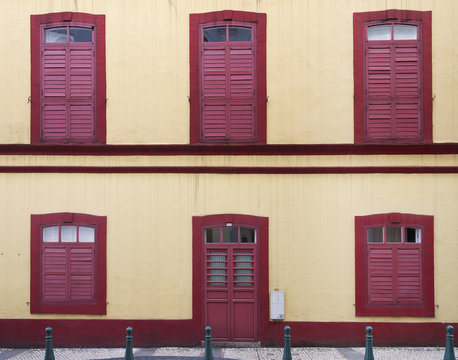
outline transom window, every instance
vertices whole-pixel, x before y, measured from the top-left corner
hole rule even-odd
[[[92,42],[93,29],[85,27],[65,26],[61,27],[48,28],[44,30],[46,43],[54,43],[77,42]]]
[[[418,36],[418,25],[394,24],[384,24],[382,25],[377,25],[369,26],[367,32],[367,38],[369,41],[386,40],[417,40]]]
[[[61,226],[49,226],[43,228],[43,242],[66,243],[94,243],[95,239],[95,230],[93,227],[68,225]]]
[[[242,227],[234,226],[228,226],[224,227],[217,227],[205,229],[205,242],[208,243],[256,243],[256,230],[251,228]]]
[[[410,227],[394,226],[380,226],[378,227],[372,227],[367,229],[367,243],[421,243],[421,228]]]
[[[252,41],[252,30],[250,27],[236,26],[218,26],[206,28],[203,31],[203,42],[224,42],[231,41],[229,42]]]

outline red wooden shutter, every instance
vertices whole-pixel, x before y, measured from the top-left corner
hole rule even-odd
[[[423,302],[422,295],[423,292],[422,287],[422,266],[421,245],[416,246],[410,244],[404,248],[397,249],[397,299],[399,304],[419,304]]]
[[[390,248],[377,247],[373,246],[368,246],[368,299],[369,304],[390,304],[394,302],[395,296],[394,292],[395,290],[393,285],[394,281],[393,266],[393,250]]]
[[[71,246],[69,251],[70,263],[70,275],[69,273],[70,281],[70,302],[92,302],[95,298],[95,291],[94,280],[95,274],[94,270],[95,266],[95,253],[93,245],[84,245],[80,244],[77,246]]]
[[[68,284],[67,277],[67,250],[65,246],[43,244],[42,251],[42,298],[43,302],[65,302],[67,299],[67,288]]]

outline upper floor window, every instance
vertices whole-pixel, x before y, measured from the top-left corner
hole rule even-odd
[[[192,14],[190,18],[191,54],[191,143],[265,143],[265,92],[265,14],[259,14],[234,11],[222,11],[213,13],[199,14]]]
[[[355,53],[355,142],[396,143],[432,142],[431,117],[431,85],[430,12],[423,12],[390,10],[386,12],[358,13],[354,15]]]
[[[434,316],[433,259],[433,216],[392,213],[356,217],[355,227],[356,238],[356,315],[395,316]]]
[[[105,142],[105,61],[104,38],[104,16],[75,13],[58,13],[46,15],[32,15],[32,143],[66,143]]]
[[[31,313],[40,313],[105,314],[106,290],[106,217],[82,214],[62,213],[54,214],[32,215],[31,262]]]

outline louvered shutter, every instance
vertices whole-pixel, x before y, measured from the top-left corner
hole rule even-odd
[[[229,137],[234,140],[249,140],[254,138],[255,134],[255,113],[254,109],[255,103],[255,93],[254,88],[255,84],[254,61],[254,54],[252,46],[239,46],[235,43],[230,43],[229,54],[229,67],[230,97],[231,101],[229,107],[229,115],[230,121]]]
[[[373,246],[368,246],[368,299],[369,304],[392,304],[395,299],[394,289],[393,258],[393,250],[390,248],[384,248]]]
[[[421,127],[420,122],[421,118],[420,105],[420,58],[418,46],[397,46],[394,48],[395,64],[395,69],[396,73],[394,87],[395,87],[396,105],[395,111],[396,115],[395,122],[395,130],[396,138],[403,139],[419,139]]]
[[[397,299],[399,304],[418,304],[422,303],[422,264],[421,247],[410,244],[404,248],[397,249]]]
[[[67,267],[68,261],[67,250],[65,246],[43,244],[42,253],[42,300],[45,302],[65,302],[67,299],[67,289],[68,285],[67,272]]]
[[[201,64],[202,72],[202,133],[203,139],[212,140],[225,139],[227,136],[227,102],[226,98],[227,86],[227,66],[226,62],[227,54],[227,50],[224,44],[214,46],[213,44],[204,47],[202,54]]]
[[[95,288],[94,284],[95,268],[95,253],[93,245],[80,245],[76,246],[71,246],[69,250],[70,266],[69,282],[70,284],[70,302],[92,302],[95,298]]]

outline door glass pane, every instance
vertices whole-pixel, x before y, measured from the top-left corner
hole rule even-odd
[[[416,228],[406,227],[404,230],[405,235],[404,236],[405,240],[404,238],[405,243],[421,243],[421,229]]]
[[[229,41],[251,41],[252,37],[252,29],[247,27],[242,27],[230,26],[229,29]]]
[[[234,263],[235,271],[235,286],[252,286],[253,275],[252,262],[252,255],[250,254],[248,255],[235,255],[235,265]]]
[[[205,230],[205,242],[208,243],[220,243],[221,241],[221,231],[220,233],[221,228],[211,228]]]
[[[45,29],[45,42],[52,43],[56,43],[67,42],[67,28],[65,27],[57,27],[59,28],[55,28]]]
[[[59,240],[59,226],[49,226],[51,227],[47,227],[43,228],[43,242],[58,242]]]
[[[208,262],[209,286],[225,286],[227,281],[226,276],[226,256],[224,251],[213,251],[211,255],[208,256]]]
[[[386,242],[389,243],[401,243],[401,227],[389,226],[387,226],[386,229]]]
[[[238,241],[238,227],[224,227],[223,230],[223,243],[237,243]]]
[[[377,26],[372,26],[368,27],[368,39],[369,41],[376,40],[391,40],[391,25],[375,25]]]
[[[367,229],[367,239],[368,243],[382,243],[383,241],[383,227],[374,227],[376,228],[371,228]]]
[[[92,29],[88,28],[76,27],[70,27],[70,32],[69,36],[70,42],[92,42]]]
[[[77,227],[75,226],[62,226],[61,229],[61,241],[64,242],[76,242],[76,233]]]
[[[213,27],[204,29],[204,42],[225,42],[226,40],[226,28],[225,26],[223,27]]]
[[[255,237],[255,229],[244,228],[240,228],[240,242],[243,243],[254,243],[256,242]]]
[[[416,40],[417,38],[417,26],[413,25],[408,25],[394,24],[393,35],[394,40]]]
[[[93,243],[95,240],[95,229],[91,227],[87,227],[81,226],[79,228],[79,242]]]

